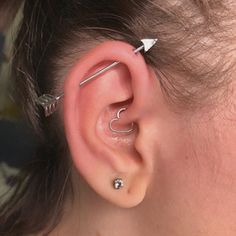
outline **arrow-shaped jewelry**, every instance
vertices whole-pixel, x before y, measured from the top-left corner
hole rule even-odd
[[[55,96],[48,94],[44,94],[37,99],[36,102],[44,108],[46,118],[48,116],[49,116],[56,111],[59,100],[64,96],[64,93],[58,94],[60,95]],[[141,46],[134,50],[135,55],[136,54],[142,50],[144,50],[145,54],[147,52],[157,43],[158,39],[143,39],[141,40],[142,44]],[[98,71],[94,74],[90,76],[81,82],[80,83],[79,85],[81,86],[96,78],[98,76],[102,74],[119,64],[121,63],[117,61]]]

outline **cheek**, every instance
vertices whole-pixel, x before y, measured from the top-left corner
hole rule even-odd
[[[192,121],[178,122],[178,120],[174,122],[169,122],[162,126],[163,127],[162,134],[162,141],[159,146],[157,161],[159,162],[159,169],[164,170],[168,173],[167,179],[172,176],[176,179],[183,179],[185,183],[189,182],[193,182],[197,187],[207,185],[207,187],[219,184],[220,185],[229,183],[230,187],[232,187],[232,180],[236,179],[236,147],[235,143],[236,137],[236,127],[220,118],[208,121]],[[163,164],[163,168],[160,167]]]
[[[195,122],[194,124],[187,121],[178,122],[171,120],[162,123],[160,130],[162,139],[159,145],[156,149],[155,182],[152,189],[156,207],[161,208],[167,218],[172,217],[173,220],[181,219],[185,221],[190,220],[199,225],[204,225],[207,221],[215,222],[220,221],[223,215],[230,216],[230,209],[236,209],[236,203],[234,199],[236,198],[236,149],[233,140],[236,140],[236,129],[232,129],[228,124],[223,126],[218,120],[213,120],[209,122]],[[163,205],[158,205],[160,201]]]

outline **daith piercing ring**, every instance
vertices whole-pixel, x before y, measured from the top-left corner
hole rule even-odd
[[[132,126],[129,130],[117,130],[112,127],[113,123],[119,121],[120,117],[120,113],[126,110],[128,108],[121,108],[117,113],[116,118],[112,119],[109,123],[109,127],[112,132],[117,133],[129,133],[133,132],[134,128],[133,127],[134,127],[134,123],[132,121]]]

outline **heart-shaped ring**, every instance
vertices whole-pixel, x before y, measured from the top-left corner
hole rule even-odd
[[[128,130],[119,130],[113,129],[112,124],[117,121],[119,121],[120,117],[120,113],[126,110],[128,108],[121,108],[117,113],[116,118],[112,119],[109,124],[109,127],[112,132],[119,133],[129,133],[133,131],[134,124],[132,121],[132,128]]]

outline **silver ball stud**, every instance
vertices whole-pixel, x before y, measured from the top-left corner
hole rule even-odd
[[[113,184],[114,188],[118,190],[119,189],[123,187],[124,186],[124,182],[123,181],[121,178],[118,178],[114,180]]]

